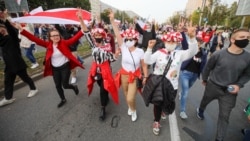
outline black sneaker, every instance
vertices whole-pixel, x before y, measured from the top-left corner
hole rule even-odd
[[[77,85],[74,85],[74,89],[73,89],[76,95],[80,94],[79,93],[79,90]]]
[[[58,108],[62,107],[66,102],[66,99],[62,100],[58,105]]]
[[[197,117],[202,120],[204,119],[204,111],[199,108],[197,108]]]

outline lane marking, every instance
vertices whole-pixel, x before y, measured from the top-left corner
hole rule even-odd
[[[179,130],[178,126],[177,119],[175,112],[175,110],[170,116],[169,114],[169,119],[170,129],[171,141],[181,141],[180,134],[179,135]]]

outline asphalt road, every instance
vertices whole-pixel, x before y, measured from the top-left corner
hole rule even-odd
[[[99,88],[96,84],[92,93],[88,97],[86,86],[87,76],[91,61],[91,57],[84,59],[86,70],[78,69],[77,76],[77,82],[80,92],[77,97],[72,90],[65,90],[67,101],[66,105],[58,109],[57,105],[60,101],[59,97],[56,91],[52,77],[46,77],[35,82],[39,90],[38,94],[30,99],[26,97],[30,88],[26,86],[14,91],[14,96],[16,100],[13,104],[0,108],[0,141],[119,141],[129,141],[133,140],[140,141],[171,141],[171,132],[169,119],[161,122],[162,127],[160,135],[156,136],[152,133],[153,113],[152,105],[146,107],[141,96],[138,94],[136,98],[138,118],[136,122],[132,122],[130,118],[127,114],[127,108],[121,88],[119,92],[120,105],[115,105],[111,100],[107,108],[107,119],[102,123],[98,118],[100,109]],[[191,89],[188,99],[187,106],[187,113],[189,118],[186,120],[179,119],[179,100],[176,98],[177,107],[175,112],[181,141],[214,141],[218,114],[218,103],[215,101],[209,104],[205,113],[205,120],[202,121],[197,118],[195,111],[199,104],[203,94],[204,88],[201,84],[199,79]],[[243,138],[240,129],[250,127],[243,110],[246,106],[249,95],[250,87],[250,83],[247,83],[245,87],[241,90],[237,99],[237,103],[231,114],[227,135],[225,141],[241,141]],[[116,62],[112,63],[113,71],[116,72],[120,67],[120,59]],[[111,127],[113,118],[113,124],[117,123],[117,127]],[[250,50],[249,46],[246,50]]]

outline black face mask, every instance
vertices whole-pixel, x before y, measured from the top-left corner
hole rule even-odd
[[[4,37],[4,35],[2,34],[0,34],[0,39]]]
[[[100,43],[104,40],[101,38],[95,38],[95,41],[98,43]]]
[[[249,40],[248,39],[244,39],[242,40],[235,40],[235,43],[234,44],[240,48],[244,48],[247,47],[248,43],[249,45]]]

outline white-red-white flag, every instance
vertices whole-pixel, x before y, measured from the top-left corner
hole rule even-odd
[[[40,6],[34,9],[29,12],[30,15],[33,15],[39,12],[43,12],[43,10],[42,6]]]
[[[26,23],[31,23],[50,24],[80,24],[79,20],[76,15],[76,12],[79,10],[76,8],[60,8],[56,9],[53,9],[36,13],[31,15],[31,14],[26,16],[15,18],[12,19],[13,22]],[[86,22],[90,21],[91,15],[91,13],[85,10],[82,10],[82,15],[85,23],[88,23]]]
[[[137,22],[140,26],[141,28],[145,30],[146,28],[146,23],[140,20],[137,20]]]
[[[21,0],[16,0],[17,4],[20,5],[21,4]]]

